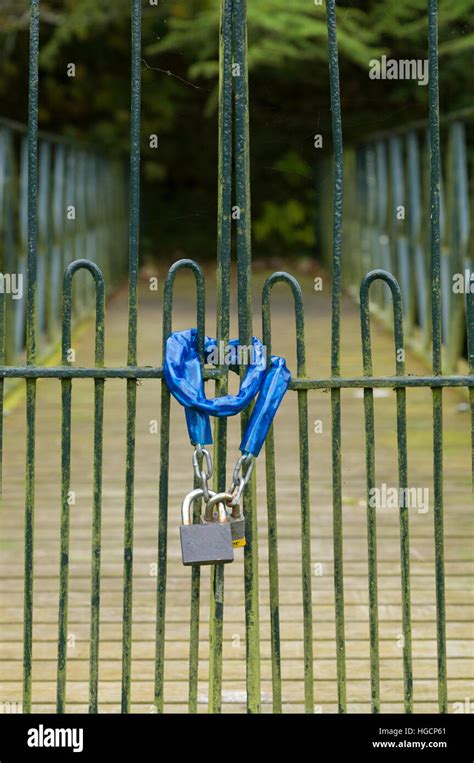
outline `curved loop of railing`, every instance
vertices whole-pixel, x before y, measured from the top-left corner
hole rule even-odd
[[[369,292],[371,284],[377,281],[382,281],[388,285],[392,295],[394,315],[394,334],[396,361],[396,375],[404,375],[405,370],[404,353],[403,310],[403,302],[400,287],[394,276],[386,270],[377,269],[368,273],[362,281],[360,289],[360,304],[364,375],[372,375],[372,358],[370,324]]]
[[[61,499],[59,607],[58,626],[57,707],[58,714],[64,712],[66,707],[67,630],[68,622],[69,548],[70,522],[70,505],[75,500],[71,491],[71,423],[72,379],[61,379],[62,404],[61,447],[61,466],[62,476]],[[94,379],[94,448],[91,571],[91,610],[89,676],[89,711],[95,714],[98,710],[99,621],[100,613],[101,512],[102,500],[103,420],[105,379]],[[73,305],[72,293],[73,277],[79,271],[88,270],[95,281],[96,308],[95,329],[95,367],[104,367],[105,327],[105,284],[102,272],[94,262],[80,258],[67,266],[63,279],[63,300],[62,365],[70,365],[72,309]]]
[[[158,569],[155,674],[155,705],[158,713],[163,711],[164,693],[164,665],[167,557],[168,494],[169,447],[170,425],[170,394],[167,386],[163,379],[161,399],[160,448],[159,524],[158,539]],[[164,289],[163,320],[163,361],[167,340],[172,330],[173,289],[177,274],[186,269],[191,271],[195,277],[197,297],[197,316],[198,348],[202,361],[204,359],[205,313],[205,283],[203,270],[198,263],[190,259],[181,259],[173,264],[167,274]],[[189,675],[189,712],[197,712],[198,666],[199,660],[199,620],[200,598],[200,566],[193,566],[191,574],[191,607],[190,630]],[[195,501],[195,515],[201,512],[200,502]]]
[[[197,318],[198,348],[202,359],[204,353],[205,307],[205,282],[203,270],[198,263],[193,260],[185,258],[177,261],[169,269],[165,283],[164,292],[163,317],[163,360],[167,338],[171,335],[172,327],[172,308],[174,283],[178,272],[186,269],[191,270],[195,278],[197,294]]]
[[[302,544],[302,574],[304,641],[304,676],[305,706],[306,712],[314,712],[313,634],[312,615],[311,550],[308,433],[308,415],[307,390],[298,390],[298,406],[300,453],[300,481]],[[279,605],[277,508],[276,503],[274,430],[271,426],[265,444],[269,563],[270,609],[272,661],[273,712],[282,713],[281,658]],[[296,331],[297,373],[299,377],[305,377],[306,371],[303,298],[300,285],[294,277],[284,272],[275,272],[265,282],[262,294],[262,309],[263,341],[269,358],[271,354],[271,319],[270,298],[273,287],[278,283],[285,283],[290,289],[294,298]]]
[[[94,280],[96,288],[96,298],[95,363],[98,368],[104,365],[104,343],[105,295],[105,284],[102,272],[94,262],[84,259],[78,259],[69,264],[65,271],[63,281],[63,322],[62,345],[62,361],[64,365],[70,365],[67,357],[71,342],[72,302],[72,281],[75,274],[79,271],[84,269],[90,272]]]
[[[367,387],[364,391],[364,402],[366,445],[367,518],[369,599],[370,658],[371,670],[371,703],[374,714],[380,712],[379,637],[378,620],[377,545],[376,515],[375,448],[375,433],[373,389]],[[405,711],[409,713],[413,711],[411,624],[411,611],[408,508],[406,504],[408,486],[407,466],[406,391],[404,387],[396,389],[399,486],[399,508],[401,572],[403,637],[404,693]],[[381,269],[369,272],[362,281],[360,289],[360,304],[363,368],[365,376],[373,376],[370,321],[369,290],[375,281],[383,281],[389,288],[392,296],[393,308],[396,375],[405,375],[405,358],[403,324],[403,304],[401,291],[398,282],[390,272]]]
[[[304,330],[304,309],[302,292],[299,282],[291,275],[284,272],[275,272],[266,279],[262,293],[262,310],[263,342],[267,351],[267,362],[271,354],[271,324],[270,301],[271,292],[274,286],[278,283],[286,283],[289,287],[293,295],[295,308],[296,332],[296,343],[297,373],[298,377],[304,377],[306,374],[306,364]]]

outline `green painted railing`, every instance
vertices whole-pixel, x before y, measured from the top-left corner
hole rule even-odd
[[[36,315],[39,350],[48,348],[58,339],[61,326],[61,283],[65,267],[79,256],[98,263],[107,280],[108,289],[112,290],[127,277],[127,219],[126,204],[127,180],[122,163],[104,158],[91,149],[53,135],[39,133],[37,151],[38,184],[37,229],[34,239],[36,254]],[[5,350],[7,362],[15,362],[26,347],[27,251],[28,247],[29,161],[28,139],[26,128],[12,121],[0,118],[0,272],[4,278],[0,306],[5,312]],[[82,272],[77,279],[74,296],[75,316],[88,313],[93,303],[93,294]],[[11,294],[11,288],[22,288],[23,294]]]
[[[345,149],[345,178],[344,263],[343,284],[356,293],[360,282],[366,272],[373,268],[384,268],[396,276],[402,289],[407,341],[428,358],[432,344],[431,299],[432,292],[430,230],[430,132],[428,122],[420,123],[372,136],[364,143]],[[474,109],[468,109],[442,118],[440,136],[444,159],[440,171],[440,273],[441,329],[445,367],[456,372],[460,361],[466,365],[467,347],[465,290],[468,278],[474,274],[474,227],[471,223],[474,213]],[[327,192],[331,182],[330,160],[324,160],[318,166],[320,246],[322,258],[330,266],[332,257],[331,208],[330,196]],[[390,324],[390,298],[387,290],[379,286],[372,291],[371,305]]]
[[[341,388],[363,388],[366,436],[369,627],[371,676],[370,697],[373,712],[379,712],[383,697],[380,692],[376,516],[368,497],[375,481],[374,421],[373,393],[376,388],[396,389],[399,487],[407,485],[406,389],[431,388],[433,400],[434,520],[433,541],[435,550],[438,702],[440,712],[447,712],[446,630],[443,517],[443,441],[442,418],[443,388],[469,388],[472,432],[474,440],[474,295],[466,294],[469,373],[444,375],[442,368],[443,299],[442,276],[441,152],[438,98],[437,1],[429,0],[430,123],[429,197],[423,219],[421,199],[412,193],[413,230],[428,237],[430,256],[423,252],[420,285],[424,282],[424,309],[433,357],[433,373],[407,377],[403,357],[406,326],[410,328],[410,260],[408,233],[396,227],[393,253],[388,234],[387,202],[382,205],[380,195],[349,197],[343,185],[355,182],[355,153],[344,156],[340,102],[335,0],[327,0],[329,63],[335,163],[327,219],[332,221],[331,254],[327,260],[332,272],[332,333],[330,378],[306,377],[304,312],[300,286],[288,273],[273,274],[265,283],[262,302],[264,342],[271,347],[271,291],[276,282],[286,283],[294,301],[298,373],[289,388],[297,394],[300,448],[299,459],[304,682],[305,711],[314,712],[315,690],[314,672],[308,438],[308,394],[317,389],[331,389],[332,433],[334,572],[338,710],[347,711],[346,675],[341,448]],[[132,0],[132,81],[130,193],[129,206],[129,327],[127,366],[104,368],[104,274],[108,261],[64,260],[62,308],[62,366],[37,366],[36,341],[40,328],[37,308],[41,267],[41,209],[44,205],[38,183],[38,90],[39,0],[31,0],[30,74],[27,179],[24,243],[28,280],[26,318],[26,365],[7,364],[5,357],[5,315],[0,311],[0,402],[5,378],[25,379],[27,428],[25,499],[24,638],[23,711],[32,711],[32,645],[33,623],[36,383],[39,378],[62,380],[62,482],[60,579],[58,615],[57,711],[67,709],[66,654],[69,587],[69,507],[71,436],[71,391],[75,379],[92,379],[95,386],[94,423],[94,474],[89,699],[90,713],[100,710],[99,694],[102,441],[104,380],[115,378],[127,381],[127,407],[123,566],[122,712],[130,712],[132,643],[136,386],[140,379],[161,380],[161,420],[154,706],[159,713],[164,709],[169,475],[170,397],[161,368],[137,366],[137,297],[139,245],[141,0]],[[232,204],[241,208],[235,232],[237,246],[239,338],[248,345],[252,333],[251,240],[246,0],[222,0],[220,37],[219,140],[217,267],[217,337],[226,341],[229,335]],[[246,541],[244,562],[247,710],[256,714],[261,708],[258,543],[255,473],[244,494]],[[282,712],[279,575],[274,438],[271,430],[266,445],[266,463],[273,711]],[[76,368],[68,360],[73,306],[72,281],[88,270],[95,283],[96,327],[95,366]],[[340,307],[343,279],[360,286],[363,376],[347,378],[340,373]],[[395,343],[395,374],[377,378],[372,371],[369,296],[380,299],[381,281],[390,289]],[[224,566],[217,565],[212,569],[209,632],[209,711],[221,711],[224,603]],[[404,685],[403,696],[406,713],[413,709],[409,527],[406,508],[399,506]],[[202,347],[205,328],[205,277],[198,263],[183,259],[171,267],[164,286],[163,345],[171,332],[174,280],[185,268],[194,274],[197,294],[196,324]],[[189,677],[189,712],[197,711],[200,632],[200,571],[196,567],[191,574]],[[347,221],[364,229],[365,240],[372,240],[377,229],[385,260],[372,260],[360,246],[343,245],[343,204],[346,197]],[[217,420],[215,435],[215,490],[225,489],[226,421]],[[396,200],[405,201],[397,138],[392,140]],[[205,371],[205,378],[216,383],[218,393],[226,394],[229,367]],[[384,155],[384,142],[360,149],[358,156]],[[466,200],[461,180],[454,198]],[[231,62],[240,64],[240,76],[232,76]],[[381,178],[387,170],[387,159],[377,165]],[[97,227],[103,224],[102,210],[96,218]],[[362,169],[364,181],[375,176]],[[465,241],[465,222],[458,224]],[[357,201],[359,217],[350,206]],[[382,232],[376,228],[378,210]],[[97,256],[106,257],[97,244]],[[241,417],[244,427],[249,411]]]

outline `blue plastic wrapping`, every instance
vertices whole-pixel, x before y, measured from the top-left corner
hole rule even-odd
[[[204,445],[213,443],[209,416],[227,417],[241,413],[260,392],[241,444],[241,451],[258,456],[275,414],[288,387],[291,377],[284,359],[272,355],[270,366],[267,371],[265,349],[258,338],[252,337],[252,353],[237,396],[228,395],[208,400],[205,395],[201,363],[197,348],[197,329],[192,329],[180,332],[175,332],[167,339],[163,373],[170,392],[185,408],[186,419],[191,443]],[[205,337],[204,346],[205,363],[208,363],[220,351],[216,339]],[[236,365],[238,361],[238,340],[233,340],[229,343],[231,355],[234,347],[236,351]]]
[[[263,380],[259,395],[251,415],[240,446],[241,453],[252,453],[256,458],[259,454],[279,406],[288,388],[292,376],[286,366],[286,362],[282,357],[272,356],[270,367]]]

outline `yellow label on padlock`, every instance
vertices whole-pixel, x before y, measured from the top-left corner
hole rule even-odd
[[[241,538],[243,539],[239,539],[233,540],[232,544],[233,548],[238,548],[243,547],[246,545],[246,541],[245,538]]]

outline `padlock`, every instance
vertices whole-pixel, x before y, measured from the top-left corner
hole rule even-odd
[[[205,519],[206,522],[215,522],[213,507],[222,503],[228,506],[227,520],[230,524],[232,537],[232,544],[234,548],[244,547],[246,545],[245,530],[245,520],[243,514],[239,505],[232,506],[230,502],[233,498],[232,493],[223,493],[212,494],[206,506]]]
[[[246,545],[245,526],[245,520],[240,506],[238,505],[228,508],[232,508],[228,516],[231,528],[232,538],[234,548],[244,547]]]
[[[200,487],[189,493],[184,499],[182,505],[182,523],[180,530],[183,566],[196,565],[206,565],[232,562],[234,558],[231,525],[227,520],[224,504],[218,503],[217,520],[193,523],[191,512],[194,501],[203,497],[204,492]],[[211,498],[216,495],[210,491]]]

